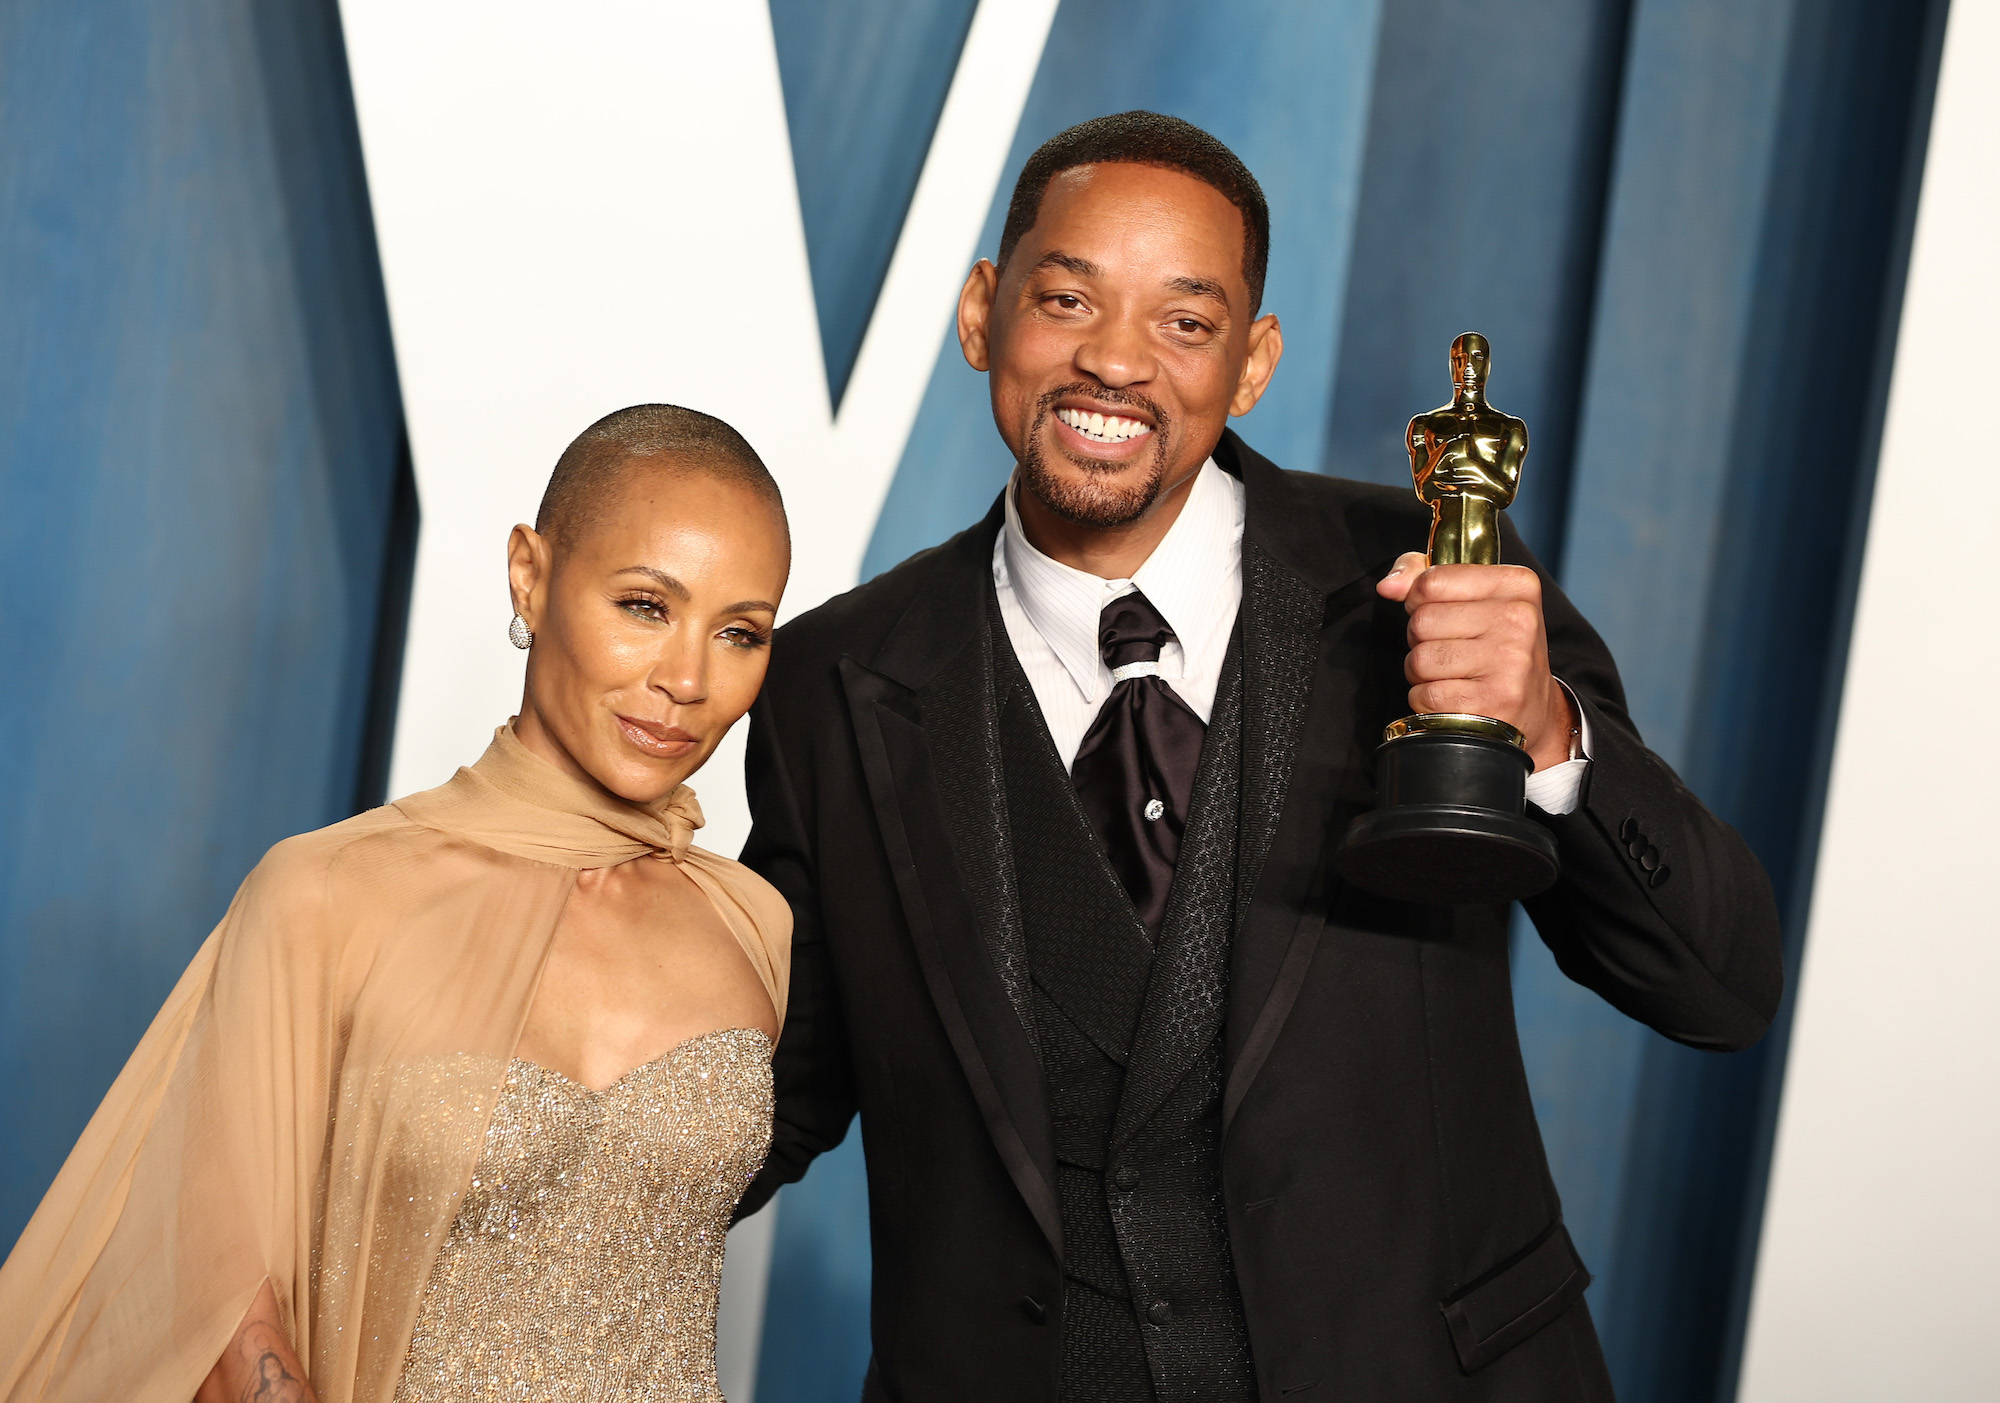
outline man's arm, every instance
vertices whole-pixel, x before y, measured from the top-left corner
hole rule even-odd
[[[1739,1050],[1760,1038],[1776,1011],[1783,981],[1779,922],[1768,879],[1740,835],[1712,814],[1642,742],[1628,715],[1617,670],[1602,640],[1543,571],[1503,517],[1503,558],[1512,565],[1424,567],[1422,556],[1406,555],[1377,589],[1410,611],[1408,675],[1413,711],[1465,711],[1507,720],[1519,727],[1540,771],[1566,762],[1570,727],[1581,722],[1591,733],[1591,756],[1579,804],[1566,814],[1543,817],[1558,843],[1562,874],[1554,888],[1523,903],[1565,974],[1677,1042],[1712,1050]],[[1571,718],[1570,698],[1556,678],[1570,687],[1583,715]]]
[[[1741,836],[1711,812],[1641,740],[1627,713],[1616,668],[1600,638],[1553,582],[1545,582],[1544,606],[1553,669],[1568,682],[1585,711],[1592,737],[1592,756],[1579,803],[1571,813],[1542,819],[1557,839],[1563,875],[1552,889],[1523,903],[1565,974],[1670,1038],[1702,1049],[1727,1051],[1747,1047],[1763,1035],[1776,1011],[1783,987],[1781,928],[1768,876]]]
[[[738,1203],[737,1220],[760,1209],[782,1185],[802,1178],[812,1159],[838,1145],[857,1109],[846,1032],[822,920],[816,862],[804,816],[809,798],[794,781],[769,686],[751,713],[745,765],[746,786],[754,824],[741,860],[773,884],[788,901],[794,916],[793,949],[786,1019],[775,1054],[776,1109],[772,1144],[761,1171]]]

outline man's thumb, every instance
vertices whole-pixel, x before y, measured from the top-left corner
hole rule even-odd
[[[1424,554],[1416,552],[1407,552],[1398,558],[1390,572],[1377,585],[1378,594],[1386,599],[1400,601],[1404,599],[1420,574],[1427,568],[1427,560]]]

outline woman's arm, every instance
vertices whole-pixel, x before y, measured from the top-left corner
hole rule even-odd
[[[195,1403],[317,1403],[303,1367],[282,1329],[274,1289],[267,1279],[246,1314],[232,1340],[196,1394]]]

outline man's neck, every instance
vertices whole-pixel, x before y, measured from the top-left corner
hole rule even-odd
[[[1016,506],[1024,535],[1035,548],[1062,565],[1106,579],[1117,580],[1133,577],[1158,546],[1183,511],[1200,468],[1163,493],[1139,519],[1116,528],[1078,524],[1054,513],[1030,492],[1016,492]]]

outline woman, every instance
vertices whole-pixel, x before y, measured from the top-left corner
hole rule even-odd
[[[755,698],[790,557],[778,491],[749,445],[719,420],[670,406],[637,406],[593,424],[558,462],[534,529],[515,527],[508,545],[514,643],[530,650],[521,710],[477,764],[441,787],[276,846],[253,871],[100,1107],[0,1275],[0,1400],[423,1400],[507,1396],[714,1399],[715,1298],[729,1213],[769,1145],[771,1049],[784,1014],[791,920],[776,892],[742,867],[688,845],[700,811],[683,783]]]

